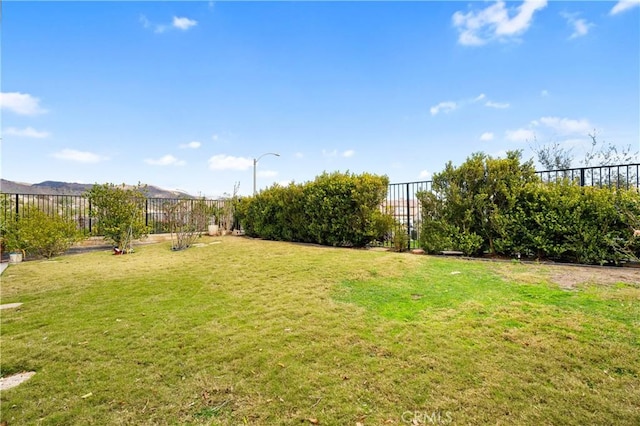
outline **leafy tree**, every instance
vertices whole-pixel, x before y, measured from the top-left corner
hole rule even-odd
[[[111,183],[106,183],[101,185],[96,184],[86,194],[91,204],[91,217],[97,219],[97,232],[125,253],[131,250],[132,240],[148,236],[149,227],[145,225],[145,187],[140,184],[128,189],[124,184],[117,186]]]
[[[595,166],[606,166],[620,164],[625,164],[638,161],[640,153],[639,151],[634,152],[630,145],[619,147],[609,142],[603,141],[599,143],[597,139],[597,132],[595,128],[593,132],[588,134],[588,135],[591,140],[590,148],[586,153],[584,158],[581,163],[584,167]]]
[[[534,144],[530,146],[531,148],[537,156],[538,161],[545,170],[562,170],[572,168],[573,154],[572,149],[561,146],[559,142],[555,141],[546,145],[539,145],[534,138]]]
[[[589,133],[590,143],[588,150],[586,151],[583,159],[579,161],[579,166],[584,167],[605,166],[631,163],[640,159],[640,151],[633,151],[632,145],[622,146],[617,146],[610,142],[603,141],[599,142],[597,139],[597,131],[595,128],[592,133]],[[537,157],[538,162],[547,170],[559,170],[568,169],[574,167],[574,157],[573,149],[564,147],[557,141],[544,145],[540,145],[534,138],[534,143],[529,146]]]

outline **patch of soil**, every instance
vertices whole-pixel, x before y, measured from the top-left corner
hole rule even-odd
[[[572,289],[581,284],[595,284],[612,285],[620,282],[629,284],[640,287],[640,269],[636,268],[616,267],[580,266],[549,266],[550,270],[550,279],[563,288],[568,289]]]

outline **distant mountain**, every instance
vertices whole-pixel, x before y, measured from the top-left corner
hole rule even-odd
[[[31,194],[38,195],[82,195],[92,188],[94,184],[86,184],[51,181],[46,181],[35,184],[24,183],[1,179],[0,182],[0,192],[5,193]],[[147,196],[151,198],[194,198],[192,195],[178,191],[167,190],[151,185],[147,185]]]

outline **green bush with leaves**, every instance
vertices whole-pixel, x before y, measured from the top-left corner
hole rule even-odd
[[[63,253],[75,243],[83,238],[82,233],[78,230],[75,222],[71,219],[56,214],[50,215],[34,206],[25,206],[20,217],[13,216],[3,224],[3,246],[9,251],[24,251],[28,257],[41,257],[50,258]]]
[[[86,194],[91,204],[91,217],[97,219],[96,232],[125,252],[131,249],[132,240],[146,237],[151,229],[145,224],[145,207],[146,199],[144,191],[145,187],[139,184],[134,187],[127,187],[123,184],[119,186],[109,183],[100,185],[96,184]]]
[[[581,187],[575,182],[564,180],[547,184],[541,182],[535,174],[531,162],[520,164],[520,152],[509,152],[506,159],[494,159],[483,154],[475,154],[459,167],[453,167],[450,162],[443,172],[434,176],[432,192],[419,193],[423,218],[420,244],[427,252],[436,253],[446,250],[459,250],[470,256],[488,253],[495,255],[520,256],[593,264],[617,263],[640,257],[640,238],[634,238],[632,229],[640,227],[640,196],[636,189]]]
[[[388,177],[364,174],[337,173],[323,173],[313,181],[302,184],[291,184],[285,187],[275,185],[250,198],[244,198],[237,209],[242,221],[243,227],[248,235],[277,240],[308,242],[334,246],[350,246],[361,247],[375,240],[381,240],[389,232],[392,221],[388,215],[383,214],[380,207],[387,193]]]
[[[554,183],[546,184],[531,184],[526,187],[519,208],[511,214],[510,234],[503,239],[512,241],[511,245],[526,255],[557,260],[592,264],[619,263],[624,260],[637,259],[640,255],[640,244],[633,236],[634,218],[640,218],[640,196],[637,191],[612,188],[581,187],[574,182],[565,180]],[[513,250],[506,247],[505,254],[512,254]]]
[[[504,233],[504,213],[512,210],[517,204],[520,194],[527,183],[538,181],[532,162],[520,163],[520,151],[510,151],[505,159],[495,159],[482,153],[475,153],[460,166],[455,168],[450,161],[443,172],[433,175],[432,192],[422,192],[417,194],[422,206],[423,222],[420,242],[423,248],[428,252],[434,253],[444,250],[459,250],[469,255],[480,254],[485,251],[496,253],[495,243]]]

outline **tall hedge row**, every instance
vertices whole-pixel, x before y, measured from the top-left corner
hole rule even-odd
[[[633,237],[633,228],[640,228],[640,195],[636,189],[580,187],[577,183],[567,180],[543,184],[536,175],[531,162],[521,163],[519,152],[509,152],[506,159],[495,159],[483,154],[475,154],[459,167],[448,164],[443,172],[433,176],[433,192],[419,193],[423,216],[421,244],[426,251],[436,253],[445,250],[459,250],[469,255],[491,254],[509,256],[518,256],[593,264],[615,263],[640,257],[640,238]]]
[[[381,212],[381,205],[386,195],[389,182],[387,177],[364,173],[359,175],[335,172],[321,174],[313,181],[302,184],[291,184],[286,187],[275,185],[252,197],[242,199],[238,208],[238,216],[247,235],[274,240],[308,242],[334,246],[345,246],[362,247],[375,240],[380,240],[389,232],[393,219]]]

